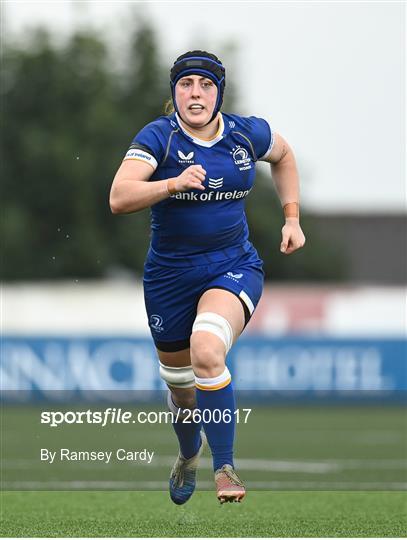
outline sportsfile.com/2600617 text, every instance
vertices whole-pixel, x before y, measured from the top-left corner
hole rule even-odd
[[[218,423],[229,423],[234,422],[247,424],[252,408],[232,409],[205,409],[201,410],[179,409],[176,414],[170,411],[139,411],[135,412],[113,407],[109,407],[103,410],[93,411],[90,409],[83,411],[42,411],[40,417],[41,424],[45,424],[51,427],[57,427],[64,424],[96,424],[102,427],[113,424],[153,424],[162,423],[169,424],[173,422],[194,423],[207,423],[211,422]]]

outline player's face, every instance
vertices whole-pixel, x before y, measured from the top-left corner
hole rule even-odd
[[[217,87],[213,81],[199,75],[189,75],[182,78],[177,82],[175,90],[175,96],[178,109],[183,120],[193,127],[198,127],[205,126],[209,121],[212,116],[216,104],[217,96]]]

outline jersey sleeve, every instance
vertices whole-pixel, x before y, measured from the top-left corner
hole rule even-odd
[[[164,156],[166,140],[165,135],[156,122],[152,122],[143,128],[134,138],[123,160],[138,160],[147,163],[152,166],[154,170],[158,167]]]
[[[258,160],[265,160],[273,148],[274,138],[273,130],[268,122],[261,118],[252,116],[247,119],[248,123],[249,137],[252,143]]]

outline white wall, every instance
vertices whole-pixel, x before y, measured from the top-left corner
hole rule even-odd
[[[104,336],[149,336],[149,330],[145,313],[142,287],[140,283],[107,281],[68,282],[4,285],[2,289],[2,335],[40,335],[45,336],[60,335],[79,336],[83,335]],[[281,336],[291,332],[312,336],[351,337],[400,337],[406,335],[406,287],[367,287],[280,285],[275,284],[265,290],[256,312],[245,333],[260,333],[272,336]]]

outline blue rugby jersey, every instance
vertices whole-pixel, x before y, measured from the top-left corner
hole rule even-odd
[[[215,137],[209,140],[198,139],[182,127],[176,114],[160,117],[143,128],[135,137],[124,159],[136,159],[149,163],[154,170],[149,182],[177,177],[190,165],[200,165],[206,170],[205,191],[195,190],[175,194],[151,207],[151,225],[152,235],[148,258],[156,262],[172,266],[184,267],[217,262],[237,257],[253,249],[249,239],[249,233],[244,209],[245,201],[253,186],[255,175],[255,162],[267,157],[273,147],[273,133],[266,119],[219,113],[219,129]]]

